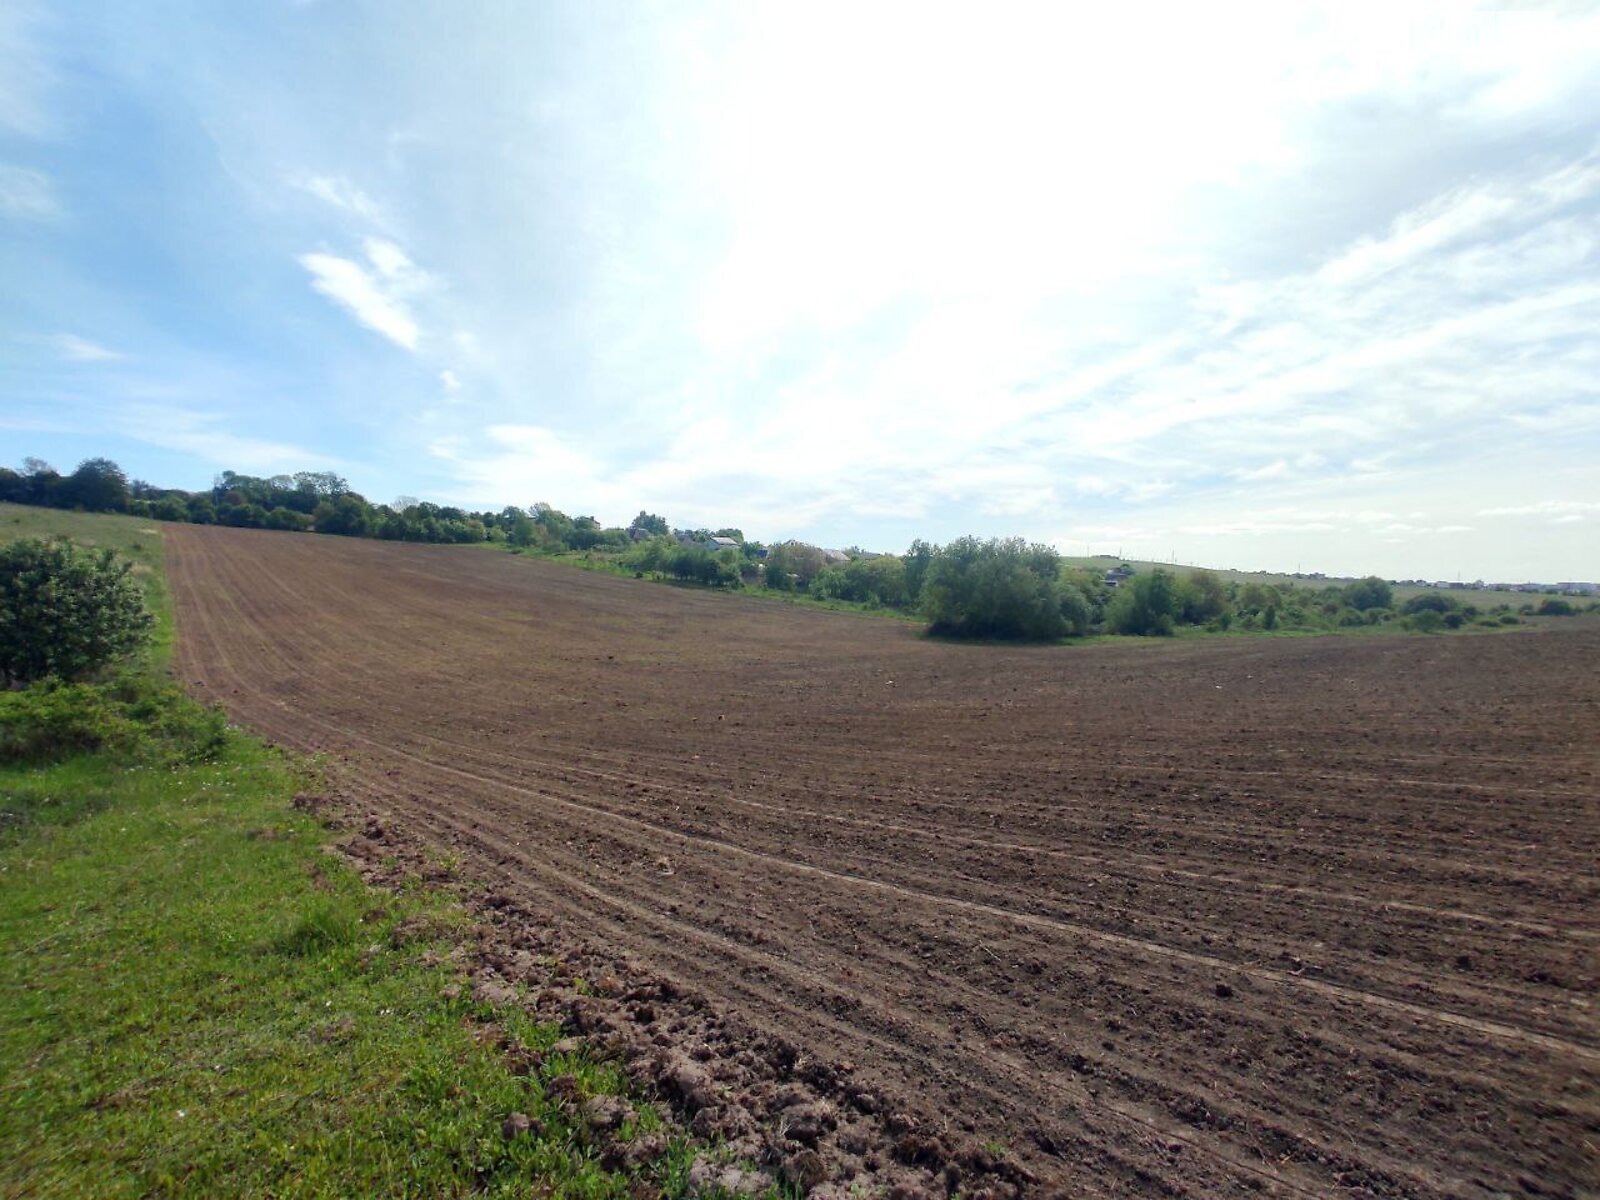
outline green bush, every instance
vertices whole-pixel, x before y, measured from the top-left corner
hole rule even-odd
[[[1147,573],[1134,576],[1119,587],[1106,613],[1107,626],[1113,633],[1150,636],[1167,636],[1172,634],[1179,606],[1179,597],[1175,576],[1158,568]],[[1266,628],[1275,628],[1277,623],[1276,609],[1269,606],[1267,622],[1262,622]]]
[[[904,605],[908,600],[905,563],[898,557],[885,555],[873,558],[859,557],[838,566],[828,567],[818,573],[811,583],[810,593],[821,598],[832,598],[873,605],[895,607]]]
[[[130,576],[133,564],[108,550],[87,551],[66,540],[23,539],[0,549],[0,684],[27,683],[53,675],[69,681],[83,678],[111,663],[130,655],[144,645],[154,622],[143,601],[140,589]]]
[[[1515,625],[1520,623],[1520,618],[1514,613],[1507,612],[1500,615],[1498,619],[1500,625]]]
[[[1082,590],[1070,583],[1061,583],[1060,588],[1060,610],[1067,629],[1068,636],[1083,636],[1088,633],[1093,621],[1093,611],[1091,603]],[[1227,614],[1223,613],[1220,618],[1225,619]]]
[[[1408,616],[1407,623],[1410,628],[1415,631],[1425,633],[1437,633],[1445,626],[1444,616],[1436,610],[1430,609],[1423,609]]]
[[[1380,577],[1368,576],[1349,585],[1344,589],[1346,603],[1351,607],[1361,611],[1390,608],[1393,604],[1393,593],[1391,585]]]
[[[141,739],[139,729],[101,687],[89,684],[71,684],[49,679],[22,690],[0,693],[0,763],[40,763],[105,749],[124,751],[135,747]]]
[[[1451,598],[1437,592],[1425,592],[1412,597],[1404,603],[1401,611],[1409,616],[1426,612],[1443,613],[1451,611],[1457,607],[1456,602]]]
[[[1535,612],[1538,616],[1576,616],[1577,610],[1570,601],[1558,598],[1546,598],[1540,602]]]
[[[1182,620],[1188,624],[1204,624],[1217,618],[1227,611],[1229,603],[1226,588],[1213,572],[1201,569],[1194,572],[1184,581],[1179,590]]]
[[[1022,538],[979,540],[971,536],[960,538],[935,552],[922,588],[922,608],[930,623],[929,632],[937,635],[1045,641],[1059,639],[1073,630],[1063,606],[1064,595],[1059,554],[1048,546],[1026,543]],[[1077,600],[1066,599],[1076,614]]]
[[[129,675],[107,684],[65,683],[52,677],[20,690],[0,693],[0,763],[38,763],[54,761],[101,750],[126,760],[167,763],[204,761],[215,757],[227,745],[228,727],[223,712],[197,704],[174,684]]]

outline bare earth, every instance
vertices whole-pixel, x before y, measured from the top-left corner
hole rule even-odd
[[[454,849],[511,915],[506,970],[513,978],[550,936],[563,936],[665,985],[608,999],[589,1023],[670,1059],[673,1037],[720,1030],[660,1076],[710,1128],[781,1157],[813,1145],[833,1181],[890,1180],[895,1163],[968,1194],[1493,1196],[1600,1195],[1600,625],[1584,619],[1499,637],[1278,639],[1034,648],[937,644],[904,625],[653,585],[474,550],[179,526],[165,532],[180,629],[179,671],[192,689],[275,741],[328,754],[365,807],[431,845]],[[699,1025],[674,1017],[673,997],[691,997]],[[741,1046],[781,1047],[771,1063]]]

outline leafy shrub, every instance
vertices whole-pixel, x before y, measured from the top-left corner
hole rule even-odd
[[[1082,636],[1088,633],[1093,620],[1093,611],[1091,603],[1082,590],[1070,583],[1061,583],[1060,588],[1060,611],[1067,628],[1067,636]],[[1224,611],[1220,618],[1225,619],[1227,615]]]
[[[1540,602],[1535,612],[1538,616],[1571,616],[1576,615],[1577,610],[1570,601],[1559,598],[1546,598]]]
[[[957,637],[986,637],[1025,640],[1053,640],[1066,635],[1072,627],[1063,609],[1064,596],[1059,555],[1051,547],[1026,543],[1022,538],[979,540],[969,535],[935,551],[922,588],[922,606],[933,634]],[[1067,600],[1076,613],[1076,600]]]
[[[1173,632],[1179,601],[1176,579],[1171,573],[1158,568],[1148,573],[1134,576],[1119,587],[1106,613],[1107,626],[1114,633],[1153,636],[1167,636]],[[1267,628],[1276,628],[1276,609],[1268,607],[1272,624]]]
[[[770,547],[764,566],[763,578],[765,586],[773,590],[808,590],[811,583],[827,563],[820,548],[804,543],[789,541]]]
[[[1408,615],[1413,615],[1425,612],[1446,613],[1458,607],[1453,599],[1437,592],[1424,592],[1407,600],[1402,607],[1402,612]]]
[[[1504,625],[1516,625],[1520,623],[1520,619],[1515,613],[1507,612],[1500,615],[1498,619],[1499,624]]]
[[[1464,613],[1459,611],[1452,611],[1443,614],[1443,622],[1446,627],[1452,629],[1457,629],[1461,628],[1466,618]]]
[[[138,585],[129,577],[133,564],[108,550],[86,551],[65,540],[23,539],[0,550],[0,683],[28,683],[52,675],[68,680],[80,679],[138,650],[145,642],[154,621],[144,605]]]
[[[1435,609],[1423,609],[1408,616],[1407,623],[1410,628],[1415,631],[1425,633],[1437,633],[1443,628],[1445,623],[1444,616]]]
[[[859,557],[838,566],[825,568],[813,579],[809,590],[813,595],[875,605],[897,607],[907,603],[909,596],[906,581],[906,564],[901,558],[886,555],[873,558]]]
[[[1345,587],[1345,601],[1350,607],[1362,611],[1374,609],[1387,609],[1393,606],[1393,593],[1391,585],[1380,577],[1368,576]]]
[[[155,682],[141,677],[127,676],[108,684],[105,691],[116,702],[121,704],[128,719],[141,730],[146,741],[145,751],[167,760],[194,762],[213,759],[225,748],[230,733],[225,712],[219,708],[199,704],[171,682]]]
[[[139,744],[139,729],[101,687],[89,684],[68,684],[51,678],[26,689],[0,693],[0,763],[39,763],[104,749],[125,750]]]
[[[1186,624],[1203,624],[1222,615],[1228,609],[1228,598],[1226,590],[1220,579],[1213,572],[1201,569],[1194,572],[1182,583],[1179,593],[1182,619]]]
[[[0,693],[0,763],[42,763],[100,750],[130,761],[191,762],[214,758],[227,744],[228,727],[222,711],[200,705],[173,684],[131,675],[107,684],[65,683],[52,677],[24,689]]]

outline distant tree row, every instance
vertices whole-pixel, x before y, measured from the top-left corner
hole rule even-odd
[[[472,512],[404,497],[391,505],[370,503],[337,474],[319,471],[256,478],[229,470],[219,474],[209,490],[195,492],[157,487],[128,477],[116,463],[106,458],[88,458],[67,476],[41,460],[29,457],[19,471],[0,467],[0,501],[100,512],[118,512],[156,520],[308,532],[431,543],[507,542],[518,547],[557,549],[625,548],[632,541],[626,529],[605,529],[591,516],[570,517],[542,502],[524,510],[509,506],[498,513]]]
[[[942,636],[1046,641],[1097,633],[1168,637],[1184,626],[1215,630],[1317,630],[1393,623],[1423,631],[1518,622],[1505,605],[1483,612],[1444,593],[1427,592],[1397,605],[1392,585],[1376,577],[1317,588],[1229,582],[1204,569],[1181,575],[1158,568],[1137,572],[1126,563],[1106,572],[1067,564],[1053,548],[1019,539],[959,538],[942,547],[917,539],[904,555],[828,550],[793,540],[767,546],[746,539],[740,529],[673,529],[664,517],[641,510],[627,527],[605,527],[592,516],[570,516],[545,503],[478,513],[403,497],[390,504],[372,504],[330,471],[254,477],[224,470],[207,491],[187,492],[129,480],[116,463],[104,458],[85,459],[69,476],[32,457],[17,471],[0,467],[0,501],[130,514],[153,519],[433,543],[503,543],[514,551],[551,554],[574,552],[633,574],[721,588],[749,587],[925,616],[931,632]],[[1573,606],[1559,600],[1539,610],[1540,615],[1565,615]]]

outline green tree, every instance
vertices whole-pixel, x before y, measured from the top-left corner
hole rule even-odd
[[[1377,576],[1368,576],[1351,584],[1345,589],[1344,596],[1345,602],[1352,608],[1362,611],[1373,609],[1386,609],[1394,606],[1393,589],[1388,582]]]
[[[937,548],[931,544],[919,538],[913,541],[902,559],[905,566],[905,579],[909,603],[915,604],[919,602],[923,585]]]
[[[597,519],[591,516],[579,516],[573,520],[565,536],[566,545],[571,549],[580,550],[592,549],[603,540],[603,529]]]
[[[144,643],[153,624],[136,583],[129,577],[133,564],[104,549],[89,552],[65,540],[24,539],[0,550],[0,676],[7,686],[55,675],[70,682],[134,652]]]
[[[1219,578],[1211,571],[1202,569],[1193,572],[1183,583],[1179,592],[1182,620],[1189,624],[1201,624],[1219,617],[1228,609],[1228,599],[1226,589]]]
[[[980,540],[969,535],[935,551],[922,587],[921,608],[930,621],[930,632],[947,636],[1004,638],[1026,640],[1054,640],[1069,633],[1069,623],[1063,613],[1060,556],[1048,546],[1026,543],[1022,538]]]
[[[630,534],[637,530],[642,534],[650,536],[667,535],[670,531],[669,524],[664,517],[641,510],[630,524],[629,529]]]
[[[1179,591],[1175,577],[1169,572],[1159,568],[1127,579],[1118,589],[1106,611],[1107,625],[1114,633],[1151,636],[1166,636],[1172,633],[1179,610]]]
[[[889,554],[871,558],[855,558],[846,563],[824,569],[812,581],[810,591],[817,596],[892,607],[903,606],[908,600],[905,582],[905,563],[899,558]]]
[[[789,541],[771,547],[765,562],[763,577],[766,587],[775,590],[808,590],[813,579],[825,568],[826,561],[820,549],[805,543]]]
[[[27,483],[27,503],[44,506],[59,506],[65,502],[62,493],[63,479],[51,464],[39,458],[30,456],[23,459],[21,474]]]
[[[64,503],[91,511],[122,511],[126,509],[130,498],[129,482],[126,475],[116,463],[106,458],[91,458],[83,461],[73,473],[60,485]]]
[[[657,535],[635,543],[624,555],[622,560],[624,565],[639,574],[665,572],[669,567],[672,555],[678,548],[676,541],[669,535]]]
[[[367,536],[373,531],[374,515],[370,506],[362,497],[354,493],[344,493],[320,501],[313,512],[315,532],[359,537]]]
[[[508,506],[502,514],[502,524],[506,531],[507,540],[515,547],[528,547],[533,545],[537,539],[538,529],[531,517],[523,510]]]

